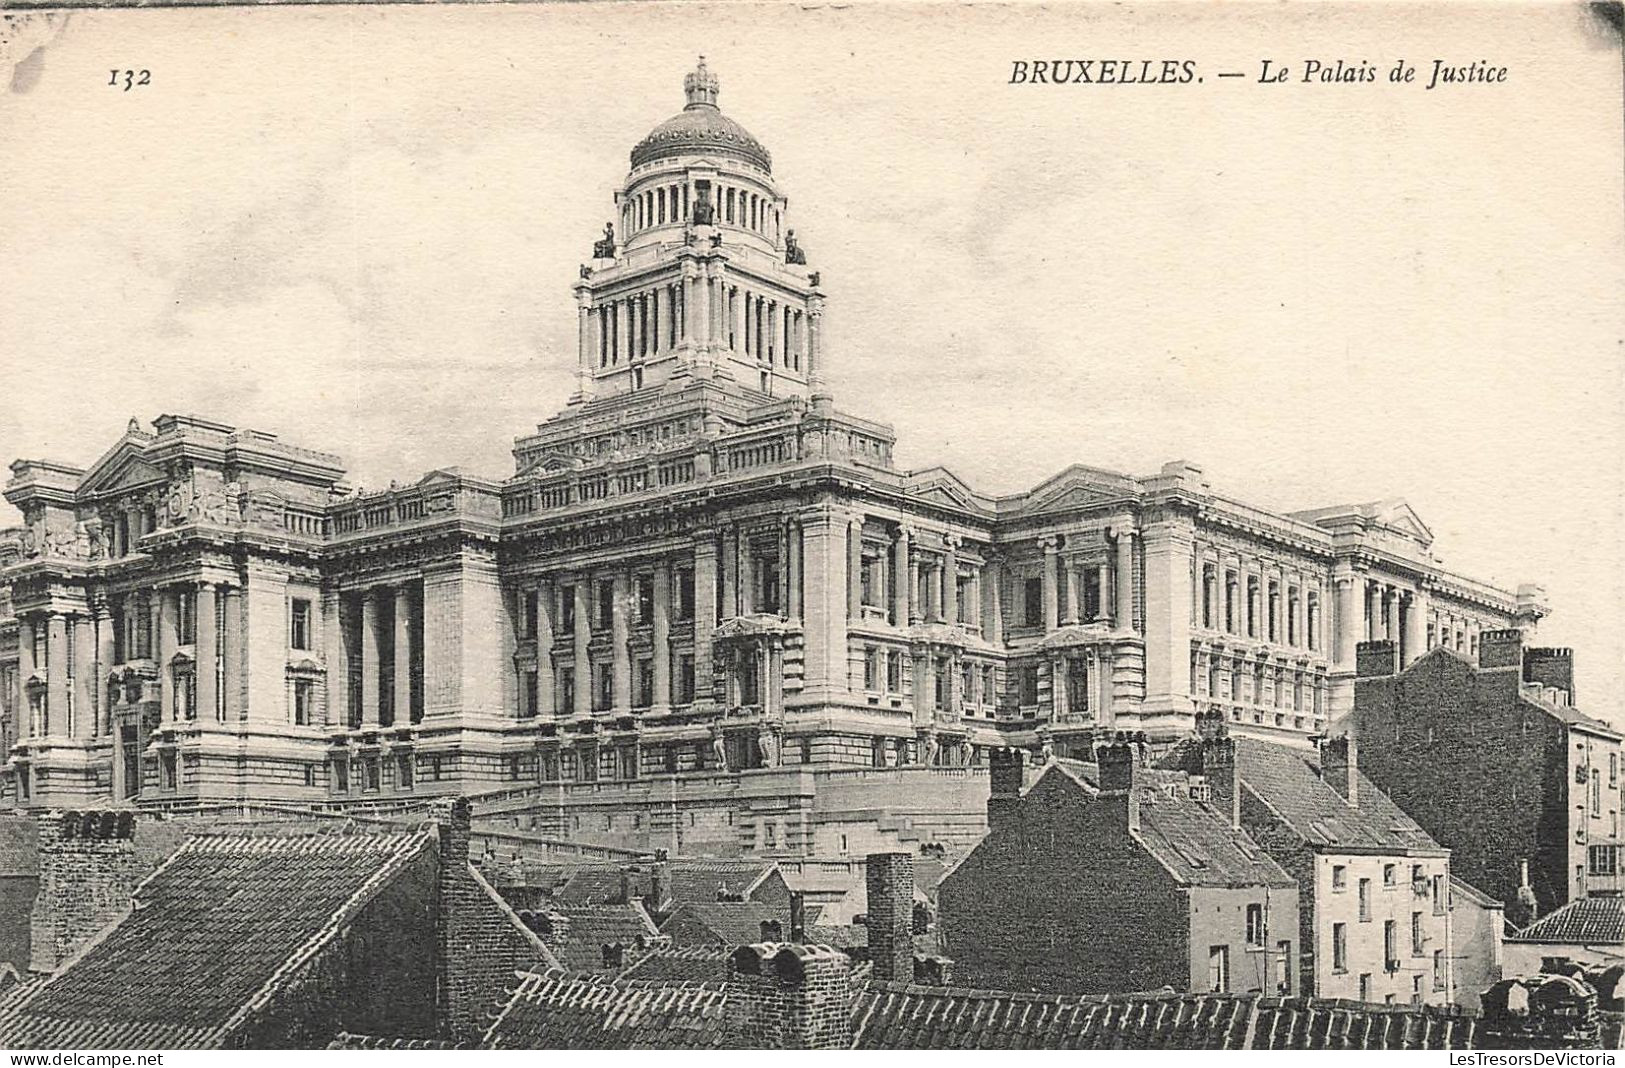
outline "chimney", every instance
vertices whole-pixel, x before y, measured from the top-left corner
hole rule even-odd
[[[1602,1049],[1596,992],[1584,982],[1566,975],[1537,975],[1516,979],[1501,980],[1481,996],[1482,1008],[1478,1045],[1485,1049],[1530,1050],[1579,1049]]]
[[[427,821],[439,832],[438,906],[436,959],[439,995],[438,1014],[442,1029],[458,1040],[476,1040],[490,1023],[487,1016],[491,1004],[511,983],[513,971],[524,963],[520,958],[529,948],[493,934],[488,890],[470,864],[471,815],[467,798],[432,798]]]
[[[1481,631],[1478,637],[1479,668],[1490,669],[1513,667],[1522,668],[1522,632],[1516,629]]]
[[[603,967],[607,970],[618,970],[624,967],[624,946],[619,943],[606,943],[601,946]]]
[[[807,931],[805,919],[805,896],[803,891],[792,891],[789,898],[790,918],[790,941],[797,944],[805,944],[807,940]]]
[[[664,911],[668,889],[671,884],[670,871],[670,864],[665,850],[658,850],[651,868],[648,902],[651,912]]]
[[[762,942],[778,942],[783,941],[783,932],[781,922],[776,919],[765,919],[760,921],[760,938]]]
[[[825,946],[768,943],[737,948],[729,958],[724,1028],[727,1048],[845,1050],[852,1045],[850,961],[845,953]]]
[[[1139,801],[1135,793],[1136,753],[1134,745],[1126,743],[1114,743],[1100,746],[1095,750],[1099,769],[1099,796],[1103,799],[1123,799],[1125,803],[1125,814],[1126,824],[1130,832],[1136,833],[1140,830]]]
[[[49,811],[38,817],[38,881],[30,922],[30,969],[50,973],[93,936],[131,908],[131,893],[147,873],[134,851],[135,814],[127,810]]]
[[[1201,774],[1211,793],[1213,806],[1223,811],[1228,809],[1233,829],[1240,829],[1240,798],[1236,780],[1236,742],[1228,736],[1202,740],[1200,754]]]
[[[1573,654],[1570,648],[1537,648],[1525,649],[1523,655],[1523,679],[1547,687],[1553,687],[1567,695],[1566,705],[1576,705],[1573,678]]]
[[[1397,647],[1392,640],[1359,642],[1356,647],[1356,675],[1360,678],[1390,676],[1396,674],[1398,668],[1397,659]]]
[[[987,810],[987,819],[990,833],[1012,826],[1018,813],[1024,778],[1026,751],[1018,748],[1000,748],[992,750],[990,757],[990,791]]]
[[[914,953],[912,936],[914,879],[913,857],[906,852],[869,854],[866,861],[867,923],[868,948],[873,965],[872,975],[877,980],[907,982],[912,980]]]
[[[1197,711],[1195,718],[1195,724],[1197,737],[1204,742],[1227,737],[1228,730],[1223,711],[1217,710]]]
[[[1320,743],[1321,778],[1347,801],[1351,807],[1358,807],[1357,743],[1352,735],[1345,735],[1335,738],[1327,737]]]

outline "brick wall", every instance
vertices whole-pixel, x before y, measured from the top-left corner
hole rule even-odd
[[[1518,911],[1519,860],[1530,860],[1530,879],[1541,914],[1570,899],[1567,729],[1557,719],[1519,698],[1519,671],[1478,671],[1455,655],[1436,651],[1395,677],[1360,679],[1356,685],[1354,720],[1361,744],[1360,769],[1442,845],[1452,850],[1452,872],[1506,906],[1513,923],[1528,922]],[[1493,643],[1486,656],[1503,659]]]
[[[873,965],[873,977],[879,981],[912,981],[914,953],[912,938],[914,875],[913,857],[907,852],[870,853],[865,864],[868,951]]]
[[[1051,773],[1029,790],[1012,820],[992,833],[940,884],[938,925],[944,939],[944,953],[954,961],[954,983],[970,987],[1030,991],[1106,993],[1154,989],[1166,985],[1178,990],[1188,990],[1192,972],[1187,898],[1160,864],[1126,834],[1123,798],[1091,800],[1065,776]]]
[[[52,811],[39,816],[38,888],[30,919],[31,968],[38,971],[53,971],[63,960],[130,907],[130,893],[151,868],[137,853],[134,843],[135,815],[126,811]]]
[[[739,947],[730,958],[726,1015],[729,1048],[770,1049],[846,1049],[852,1045],[850,963],[845,954],[827,947],[768,943]]]

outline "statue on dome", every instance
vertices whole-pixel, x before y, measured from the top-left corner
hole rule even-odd
[[[615,257],[615,244],[613,224],[606,222],[604,229],[604,234],[603,238],[594,242],[593,255],[595,259],[611,258]]]
[[[699,191],[692,210],[692,224],[698,226],[714,226],[715,210],[709,198],[709,190],[702,187]]]
[[[581,264],[579,270],[580,272],[579,277],[583,280],[587,280],[591,278],[593,274],[593,269],[589,266],[585,264]]]
[[[785,263],[791,265],[805,265],[807,261],[805,251],[800,247],[795,235],[793,227],[787,232],[785,248]]]

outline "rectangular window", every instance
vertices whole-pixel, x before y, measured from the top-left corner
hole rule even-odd
[[[1619,846],[1611,845],[1595,845],[1588,848],[1589,871],[1592,876],[1612,876],[1619,873]]]
[[[678,676],[677,680],[678,704],[691,704],[695,699],[696,679],[694,657],[690,654],[682,654],[677,659]]]
[[[1447,897],[1444,885],[1444,876],[1440,874],[1434,874],[1431,880],[1431,896],[1434,915],[1444,914],[1447,908]]]
[[[1359,1000],[1363,1002],[1371,1002],[1371,997],[1372,977],[1370,973],[1362,973],[1359,977]]]
[[[903,692],[903,654],[899,651],[893,651],[888,654],[887,661],[887,690],[893,694]]]
[[[601,580],[598,584],[597,609],[597,617],[596,624],[599,629],[606,630],[612,628],[614,611],[614,580]]]
[[[306,599],[294,598],[290,603],[290,648],[303,651],[311,649],[311,602]]]
[[[1228,992],[1230,984],[1229,969],[1229,947],[1225,945],[1210,946],[1209,967],[1209,987],[1212,992],[1221,993]]]
[[[695,612],[695,598],[694,575],[693,571],[685,569],[677,572],[678,587],[677,592],[677,619],[682,620],[693,620]]]
[[[1419,1005],[1423,1003],[1423,977],[1419,975],[1412,976],[1412,988],[1411,1003]]]
[[[561,631],[566,634],[573,634],[576,628],[575,597],[575,588],[571,586],[562,586],[560,590],[560,615]]]
[[[1368,922],[1372,919],[1371,902],[1372,887],[1370,878],[1361,878],[1358,882],[1358,895],[1359,921]]]
[[[1266,934],[1262,904],[1255,903],[1246,905],[1246,940],[1248,945],[1260,947],[1264,946],[1266,939]]]
[[[595,671],[594,706],[594,711],[605,711],[613,708],[614,698],[613,664],[598,664],[593,666]]]
[[[935,707],[939,709],[948,709],[951,702],[951,677],[949,673],[948,659],[938,657],[934,662],[933,678],[934,682],[934,697]]]
[[[413,769],[412,758],[410,754],[400,754],[397,758],[397,788],[401,790],[411,790],[413,786]]]
[[[331,766],[332,770],[331,780],[336,792],[345,793],[349,792],[349,764],[347,758],[334,759]]]
[[[862,559],[860,571],[861,595],[861,605],[872,607],[878,605],[879,570],[879,562],[876,558],[867,556]]]
[[[538,635],[539,623],[539,611],[538,600],[539,594],[535,591],[522,591],[522,638],[529,640],[535,639]]]
[[[1281,996],[1290,996],[1292,992],[1291,971],[1292,941],[1288,940],[1282,940],[1277,943],[1277,947],[1275,967],[1275,985],[1276,993]]]
[[[1445,954],[1441,948],[1433,952],[1433,990],[1444,990],[1446,986],[1446,969]]]
[[[191,589],[180,589],[176,596],[178,643],[182,645],[190,645],[196,643],[196,591]]]
[[[1031,627],[1045,625],[1043,601],[1043,582],[1041,578],[1029,578],[1024,581],[1023,607],[1024,611],[1024,625]]]
[[[1385,962],[1389,971],[1396,971],[1399,965],[1397,922],[1391,919],[1384,922],[1384,942]]]
[[[654,580],[653,575],[638,575],[637,584],[638,624],[643,625],[652,624],[654,611]]]
[[[1593,767],[1590,772],[1590,799],[1591,817],[1601,817],[1601,793],[1600,768]]]
[[[1347,869],[1345,865],[1334,865],[1332,868],[1332,889],[1335,891],[1342,891],[1346,890],[1347,880]]]
[[[1419,911],[1413,911],[1411,917],[1411,951],[1413,956],[1422,956],[1424,951],[1423,913]]]
[[[640,659],[637,666],[637,707],[646,708],[652,706],[654,697],[654,668],[652,659]]]
[[[864,689],[872,692],[879,691],[881,684],[881,654],[879,649],[873,646],[866,646],[864,653]]]
[[[535,717],[539,714],[538,693],[538,672],[534,670],[527,670],[523,676],[523,715],[527,717]]]
[[[1383,884],[1385,888],[1397,886],[1397,865],[1390,863],[1384,865],[1383,870]]]
[[[575,672],[573,667],[566,666],[560,669],[556,713],[561,714],[569,714],[574,711],[575,703]]]
[[[312,725],[314,713],[314,681],[307,679],[296,679],[293,685],[294,724],[302,726]]]
[[[1332,963],[1334,972],[1343,973],[1347,971],[1347,938],[1346,923],[1334,923],[1332,927]]]
[[[1036,705],[1039,699],[1039,671],[1036,665],[1028,665],[1021,668],[1021,682],[1020,703],[1025,706]]]
[[[371,757],[364,762],[365,777],[365,791],[376,792],[380,789],[381,781],[381,771],[380,760],[376,757]]]

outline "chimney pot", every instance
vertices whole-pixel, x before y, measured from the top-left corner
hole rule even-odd
[[[1514,667],[1523,668],[1522,632],[1516,629],[1482,630],[1478,637],[1479,667],[1485,669]]]
[[[1322,741],[1320,753],[1322,778],[1353,807],[1358,807],[1357,743],[1351,734],[1337,737],[1328,737]]]
[[[1356,647],[1356,674],[1359,678],[1391,676],[1398,672],[1398,652],[1396,644],[1389,640],[1359,642]]]

